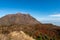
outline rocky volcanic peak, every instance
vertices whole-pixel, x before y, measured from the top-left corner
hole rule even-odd
[[[18,13],[16,14],[10,14],[5,16],[1,18],[0,19],[0,24],[8,25],[13,24],[39,24],[39,22],[34,18],[28,14],[24,14]]]
[[[15,40],[15,37],[16,39],[20,39],[20,36],[22,37],[19,32],[13,32],[13,31],[23,31],[28,34],[35,38],[39,37],[40,33],[41,33],[44,38],[45,38],[45,35],[47,35],[48,38],[49,38],[49,40],[51,39],[49,37],[51,37],[54,38],[54,36],[59,37],[58,39],[60,39],[60,27],[57,26],[52,24],[42,24],[38,21],[36,19],[29,15],[29,14],[22,14],[22,13],[17,13],[17,14],[9,14],[9,15],[4,16],[4,17],[0,18],[0,25],[4,25],[4,26],[0,26],[0,33],[2,33],[2,34],[0,34],[0,35],[2,35],[2,40],[3,40],[3,37],[6,37],[4,36],[5,34],[10,34],[11,36],[10,37],[12,37]],[[15,33],[15,34],[18,34],[18,35],[12,37],[13,34]],[[29,24],[29,25],[25,25],[25,24]],[[8,26],[5,26],[5,25],[8,25]],[[20,24],[22,24],[21,26]],[[5,40],[6,38],[4,38]],[[53,34],[51,35],[51,34]],[[16,36],[18,36],[16,37]],[[11,26],[12,25],[12,26]],[[4,35],[3,34],[4,34]],[[1,37],[0,37],[1,38]],[[29,40],[29,39],[28,40]]]

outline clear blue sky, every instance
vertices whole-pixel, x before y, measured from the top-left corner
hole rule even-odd
[[[0,0],[0,17],[1,17],[7,14],[13,14],[18,12],[27,13],[28,13],[34,17],[38,20],[43,23],[52,23],[58,25],[60,25],[60,0]]]

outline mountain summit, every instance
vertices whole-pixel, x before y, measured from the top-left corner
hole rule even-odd
[[[21,13],[17,13],[17,14],[9,14],[9,15],[4,16],[4,17],[0,18],[0,35],[1,33],[5,35],[8,35],[10,33],[15,31],[18,31],[19,32],[19,31],[22,31],[30,35],[31,36],[36,39],[38,38],[39,39],[39,37],[44,37],[42,38],[43,40],[47,37],[48,38],[47,40],[51,40],[51,39],[54,39],[55,40],[57,38],[57,40],[59,39],[60,40],[60,27],[57,26],[52,24],[43,24],[38,21],[36,19],[29,15],[29,14],[21,14]],[[14,37],[16,37],[15,35]],[[41,35],[41,36],[38,35]],[[51,34],[52,34],[52,35]],[[44,39],[43,38],[44,38]]]
[[[1,18],[0,19],[0,23],[2,26],[2,24],[6,25],[15,24],[40,24],[37,20],[28,14],[24,14],[19,13],[15,14],[10,14],[5,16]]]

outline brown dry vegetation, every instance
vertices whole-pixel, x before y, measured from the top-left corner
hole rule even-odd
[[[46,35],[50,37],[51,38],[53,38],[55,35],[56,39],[56,40],[60,40],[60,27],[52,24],[43,24],[39,22],[31,16],[28,14],[29,15],[25,14],[15,14],[11,15],[13,14],[5,16],[1,18],[0,19],[0,35],[2,35],[3,33],[3,36],[2,37],[0,36],[0,38],[2,38],[6,39],[7,40],[6,37],[6,35],[10,34],[11,32],[18,31],[18,32],[22,31],[31,36],[35,39],[40,35],[41,32],[42,36]],[[5,37],[6,38],[4,38],[4,37]]]

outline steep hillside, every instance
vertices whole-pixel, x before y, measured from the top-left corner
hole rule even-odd
[[[3,35],[7,35],[11,33],[11,32],[18,31],[18,32],[23,31],[27,34],[31,36],[36,39],[39,38],[43,37],[42,38],[42,40],[46,40],[44,39],[50,40],[57,39],[55,40],[60,40],[60,27],[52,24],[43,24],[38,21],[34,18],[28,14],[24,14],[19,13],[15,14],[10,14],[5,16],[1,18],[0,19],[0,33],[5,34]]]

